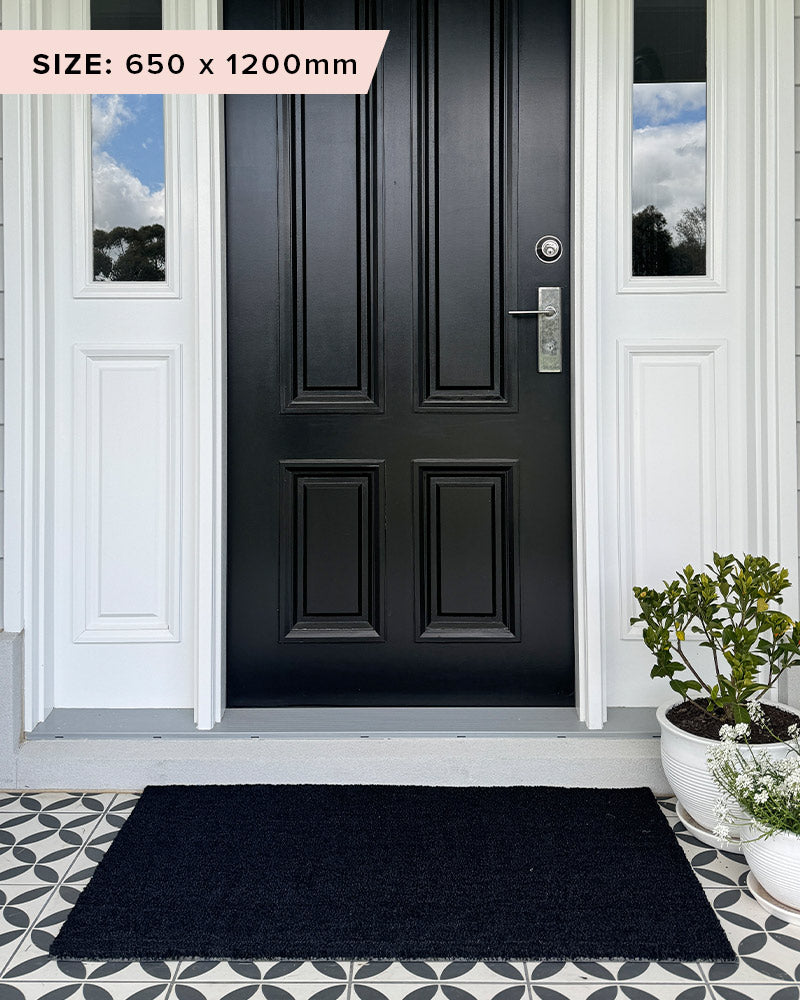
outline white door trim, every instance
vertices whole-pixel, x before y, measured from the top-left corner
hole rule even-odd
[[[196,98],[197,158],[197,188],[207,196],[199,198],[197,208],[198,240],[198,326],[205,322],[207,335],[199,337],[197,347],[197,399],[198,411],[196,453],[198,511],[197,516],[197,578],[196,582],[197,668],[195,692],[195,720],[199,729],[210,729],[221,720],[225,705],[225,683],[226,563],[225,540],[226,510],[226,305],[223,98],[214,96]],[[220,20],[203,26],[210,28],[222,25]]]
[[[4,620],[7,631],[25,631],[26,728],[31,729],[52,707],[52,666],[49,660],[47,589],[51,555],[48,477],[47,398],[42,390],[47,368],[48,290],[43,279],[48,241],[43,155],[46,150],[48,98],[3,97],[6,363]],[[794,363],[794,204],[793,0],[764,0],[753,9],[752,49],[756,70],[752,107],[754,175],[759,181],[753,224],[755,349],[750,407],[753,422],[751,546],[776,552],[785,565],[797,567]],[[613,584],[603,546],[600,357],[600,162],[608,153],[609,138],[599,134],[603,25],[617,10],[608,0],[573,0],[573,485],[575,537],[575,632],[579,715],[589,728],[601,728],[605,718],[605,674],[614,665],[603,662],[604,587]],[[196,544],[194,660],[194,707],[198,729],[211,729],[224,710],[225,339],[224,182],[222,99],[198,96],[193,103],[197,192],[195,203],[197,301],[196,434],[187,444],[196,461]],[[215,28],[221,24],[221,0],[173,0],[174,27]],[[9,29],[44,26],[44,14],[56,6],[53,0],[2,0],[2,24]],[[70,0],[71,10],[85,9],[84,0]]]
[[[602,637],[603,591],[601,537],[600,443],[599,430],[601,425],[599,337],[598,230],[600,145],[598,132],[600,85],[600,0],[573,0],[573,114],[572,147],[573,178],[572,195],[572,335],[573,537],[576,679],[578,717],[591,729],[601,729],[607,718],[605,671]]]
[[[226,550],[225,545],[226,505],[226,321],[224,97],[212,95],[194,98],[196,149],[197,316],[196,397],[197,412],[195,449],[197,502],[195,603],[196,613],[196,668],[194,692],[195,721],[198,729],[208,730],[221,720],[225,705]],[[222,28],[222,0],[199,0],[194,5],[193,23],[180,26],[212,30]]]

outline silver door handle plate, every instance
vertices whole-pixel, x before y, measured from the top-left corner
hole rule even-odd
[[[538,316],[538,369],[540,373],[560,373],[562,369],[561,292],[561,287],[543,287],[539,287],[539,308],[535,310],[510,310],[509,315],[517,317]]]

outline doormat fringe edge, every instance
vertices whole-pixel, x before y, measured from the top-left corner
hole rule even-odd
[[[275,963],[285,962],[298,963],[326,963],[372,962],[405,963],[419,962],[508,963],[539,962],[591,963],[600,962],[628,962],[653,964],[654,959],[630,955],[592,955],[588,956],[558,955],[543,956],[528,954],[513,956],[405,956],[358,955],[350,954],[343,956],[279,956],[251,955],[244,957],[197,955],[178,955],[151,957],[138,955],[134,957],[120,956],[104,958],[103,962],[136,963],[151,963],[169,961],[236,963],[251,961]],[[710,955],[691,961],[719,964],[737,964],[728,957]],[[90,956],[58,955],[58,962],[94,962],[98,960]],[[685,964],[686,960],[679,957],[670,957],[658,960],[658,964]]]

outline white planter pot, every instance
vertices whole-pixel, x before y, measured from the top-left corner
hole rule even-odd
[[[776,901],[795,910],[800,911],[800,837],[794,834],[785,832],[777,833],[763,840],[752,840],[760,834],[757,828],[748,827],[743,830],[743,850],[745,858],[760,886]]]
[[[663,768],[668,781],[680,805],[698,825],[712,832],[718,821],[713,811],[719,792],[708,769],[706,757],[709,750],[719,742],[690,734],[673,725],[667,718],[667,713],[676,703],[673,699],[657,708],[657,717],[661,730],[661,756]],[[764,751],[777,758],[785,756],[788,751],[783,743],[757,745],[757,751]],[[790,712],[798,711],[787,705],[772,703]],[[701,837],[709,843],[717,843],[713,838]]]

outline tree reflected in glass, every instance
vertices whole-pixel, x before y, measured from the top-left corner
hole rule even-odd
[[[165,231],[163,225],[155,224],[134,229],[129,227],[116,227],[109,232],[99,229],[94,229],[94,275],[96,280],[111,281],[155,281],[164,280],[165,270]]]

